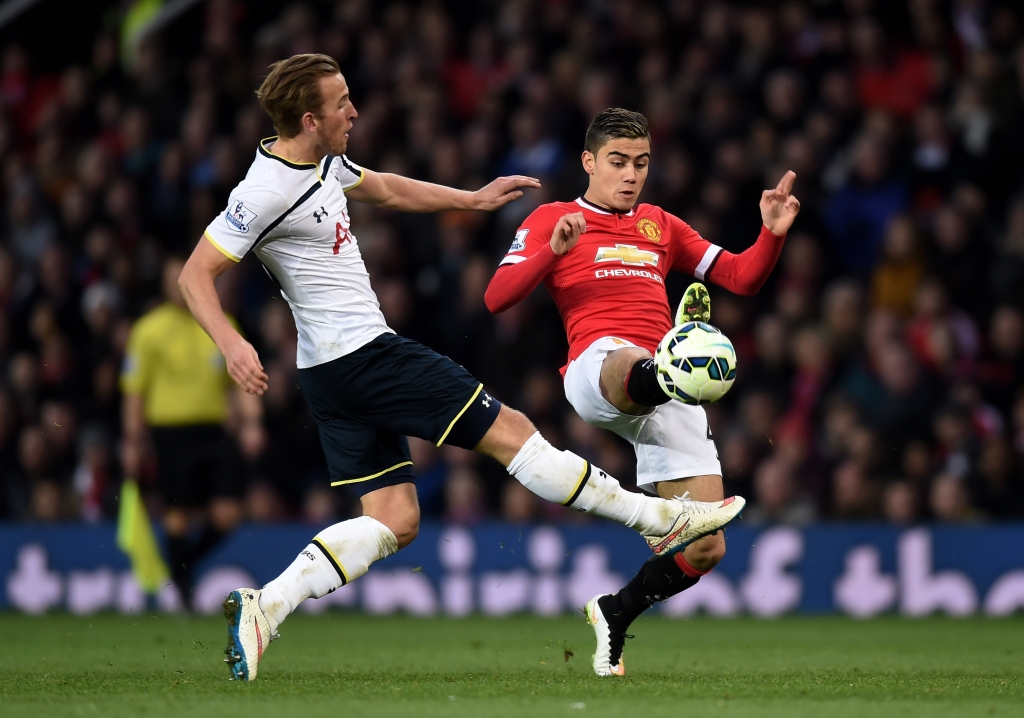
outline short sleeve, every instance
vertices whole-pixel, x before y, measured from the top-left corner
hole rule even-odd
[[[519,263],[524,261],[550,242],[555,223],[555,214],[546,206],[537,209],[527,217],[516,232],[511,245],[499,266]]]
[[[344,155],[338,156],[338,177],[344,191],[347,191],[360,185],[364,179],[365,173],[364,169],[350,160]]]
[[[678,217],[668,214],[668,224],[671,229],[672,269],[692,275],[700,281],[704,281],[720,255],[722,248],[704,239],[699,233]]]
[[[236,262],[240,261],[256,242],[263,238],[264,234],[275,226],[288,207],[282,206],[283,198],[279,193],[262,188],[248,188],[244,182],[232,192],[226,209],[212,221],[206,229],[205,236],[221,253]]]
[[[133,395],[140,395],[144,393],[149,383],[152,372],[152,359],[145,333],[141,324],[137,322],[130,333],[123,361],[120,379],[121,393]]]

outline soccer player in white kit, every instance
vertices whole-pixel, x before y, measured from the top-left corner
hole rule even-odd
[[[743,509],[743,500],[699,502],[664,499],[627,492],[613,478],[574,454],[552,448],[525,416],[495,400],[465,368],[419,344],[393,334],[381,314],[349,222],[348,198],[400,211],[427,212],[456,209],[494,210],[523,195],[522,188],[540,186],[536,179],[506,176],[473,193],[363,169],[346,158],[348,132],[357,114],[337,62],[325,55],[305,54],[275,63],[257,94],[280,135],[261,142],[246,178],[232,191],[226,211],[212,221],[179,277],[179,287],[192,313],[224,354],[230,375],[245,391],[262,395],[268,380],[254,348],[234,329],[223,314],[213,281],[252,251],[276,281],[294,316],[298,334],[297,362],[300,384],[316,418],[333,485],[349,485],[360,495],[364,516],[335,524],[319,532],[283,573],[261,589],[239,588],[224,602],[229,625],[228,663],[234,680],[254,680],[261,655],[286,617],[306,598],[318,598],[363,575],[370,565],[413,541],[420,521],[407,435],[478,451],[499,460],[515,478],[540,497],[637,528],[657,554],[669,555],[730,522]]]

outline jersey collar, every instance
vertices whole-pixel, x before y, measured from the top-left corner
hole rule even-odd
[[[635,211],[635,208],[631,209],[628,213],[619,213],[607,208],[602,207],[587,200],[580,196],[574,201],[581,207],[602,215],[607,215],[622,214],[627,217],[632,217]]]
[[[281,162],[286,166],[293,169],[306,171],[317,168],[320,165],[317,163],[296,163],[286,159],[283,157],[274,153],[267,148],[266,145],[277,140],[279,136],[273,136],[260,141],[258,149],[260,154],[271,159]]]

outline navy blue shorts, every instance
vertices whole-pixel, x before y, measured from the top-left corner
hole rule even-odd
[[[417,342],[390,333],[381,335],[349,355],[298,372],[300,385],[316,419],[333,486],[347,485],[359,496],[384,487],[413,481],[414,474],[407,436],[473,450],[497,418],[500,403],[483,390],[483,385],[462,366]]]

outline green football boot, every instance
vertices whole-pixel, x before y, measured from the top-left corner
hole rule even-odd
[[[701,282],[693,282],[686,290],[675,314],[674,324],[678,325],[692,321],[697,322],[710,323],[711,313],[710,295],[707,288]]]

